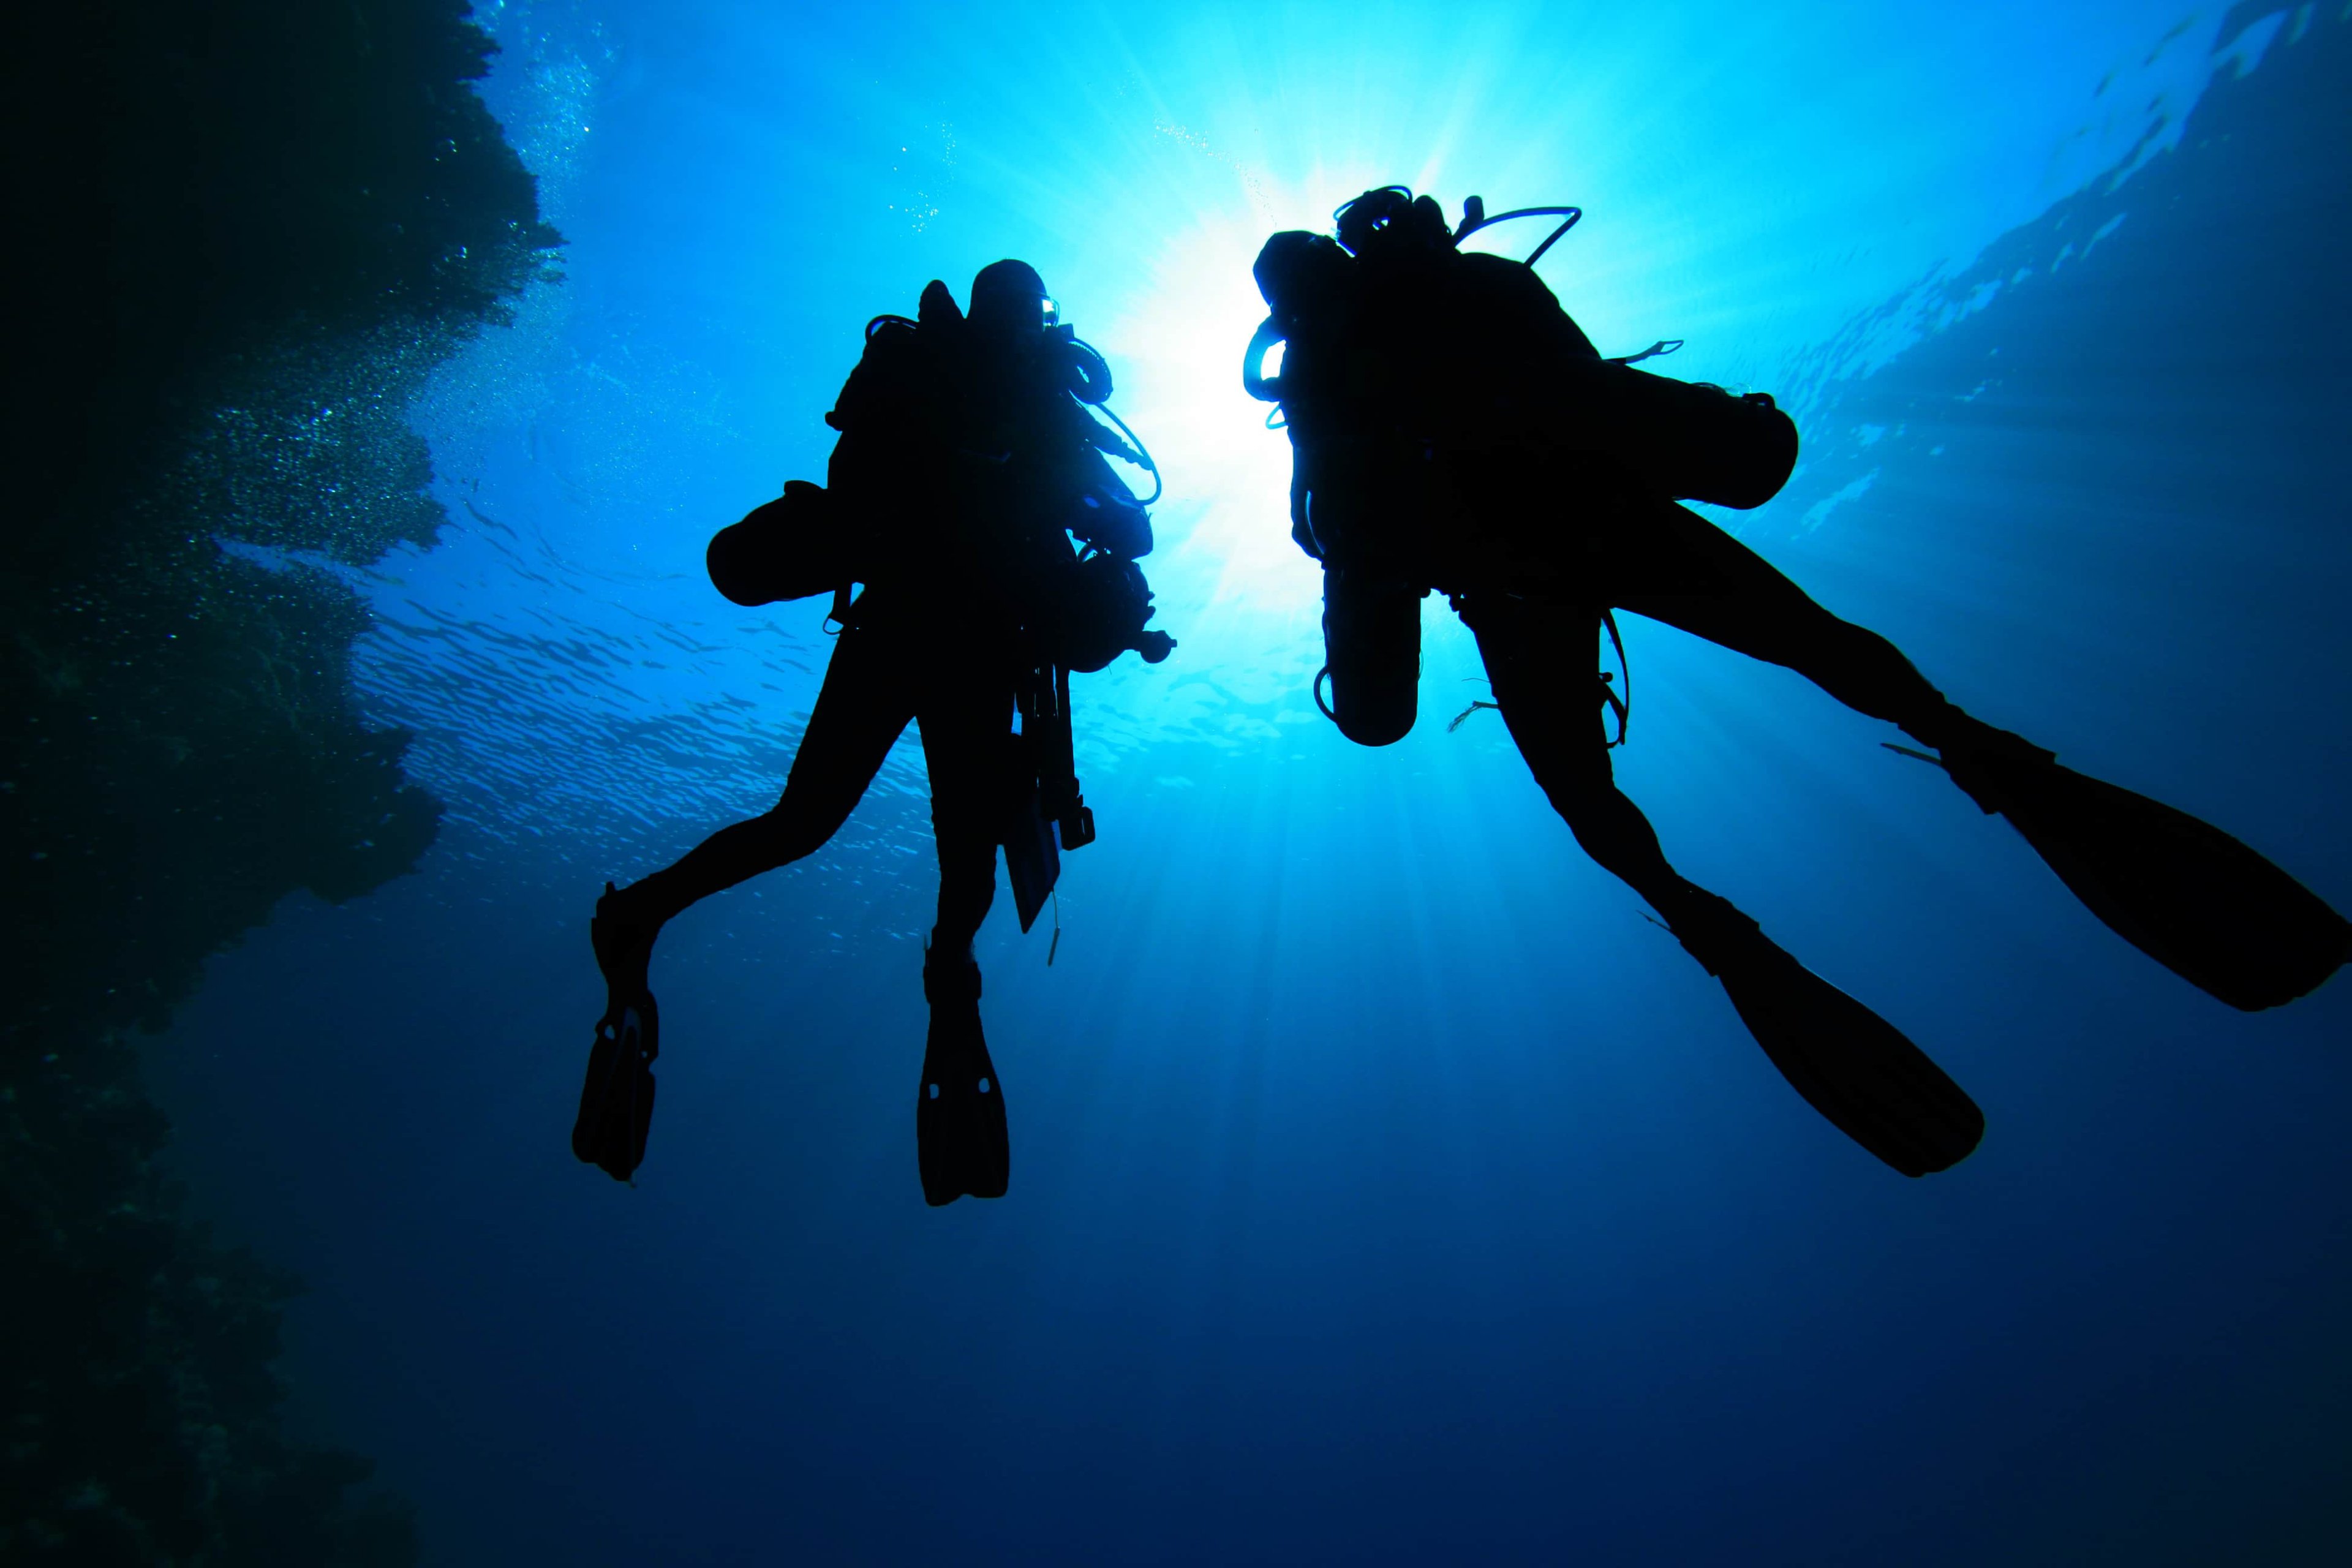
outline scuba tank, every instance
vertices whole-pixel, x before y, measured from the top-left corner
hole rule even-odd
[[[706,565],[713,585],[731,602],[748,608],[832,592],[842,583],[863,580],[866,564],[858,560],[851,525],[824,488],[802,480],[788,480],[782,498],[769,501],[712,536],[706,552]]]
[[[1624,362],[1601,360],[1574,365],[1562,376],[1580,427],[1568,449],[1612,456],[1652,493],[1741,510],[1758,508],[1780,492],[1793,470],[1800,443],[1795,425],[1767,393],[1735,395],[1711,384],[1687,383],[1638,370]]]
[[[1421,645],[1421,602],[1427,591],[1389,576],[1326,563],[1322,626],[1328,659],[1312,689],[1318,706],[1352,742],[1370,747],[1384,746],[1404,738],[1416,720]],[[1328,681],[1330,699],[1327,704],[1323,689]]]

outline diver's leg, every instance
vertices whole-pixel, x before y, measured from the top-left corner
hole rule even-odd
[[[1591,618],[1501,596],[1465,597],[1462,615],[1476,635],[1496,702],[1530,768],[1588,854],[1649,900],[1691,955],[1720,980],[1743,1021],[1783,1076],[1827,1119],[1891,1166],[1915,1176],[1948,1167],[1973,1149],[1982,1134],[1982,1117],[1965,1094],[1894,1026],[1797,963],[1734,905],[1675,873],[1644,816],[1613,784],[1590,658]]]
[[[1502,717],[1536,779],[1590,858],[1638,891],[1669,922],[1703,893],[1673,870],[1648,820],[1613,782],[1593,668],[1573,651],[1591,618],[1506,595],[1465,596],[1461,614],[1475,636]]]
[[[2243,1009],[2275,1005],[2308,993],[2352,956],[2352,925],[2269,861],[2217,828],[2159,804],[2055,765],[2055,753],[1973,717],[1945,699],[1885,639],[1832,616],[1738,542],[1679,507],[1653,502],[1637,523],[1607,538],[1619,605],[1758,658],[1794,668],[1861,711],[1895,722],[1937,752],[1946,773],[1984,812],[2006,816],[2095,915],[2126,939],[2215,996]]]
[[[2049,754],[1972,718],[1944,697],[1888,639],[1831,614],[1752,550],[1685,508],[1667,502],[1643,501],[1603,546],[1617,607],[1672,625],[1724,647],[1801,673],[1849,708],[1899,726],[1922,742],[1939,749],[1989,748],[2046,759]]]
[[[931,949],[964,955],[993,903],[997,849],[1013,806],[1013,684],[994,649],[942,649],[931,668],[931,678],[918,705],[917,715],[931,790],[933,826],[941,879]]]
[[[662,925],[698,900],[813,852],[825,843],[848,817],[913,713],[916,689],[913,654],[902,635],[877,629],[851,629],[841,635],[780,799],[770,812],[719,830],[673,865],[601,899],[594,928],[599,959],[616,991],[643,987],[645,965]]]
[[[919,1173],[928,1204],[940,1206],[967,1194],[985,1199],[1003,1195],[1009,1184],[1009,1138],[1002,1083],[988,1051],[980,1016],[981,974],[971,944],[993,901],[997,847],[1012,805],[1012,685],[994,649],[958,647],[939,648],[917,712],[931,788],[934,832],[940,873],[938,917],[925,957],[923,976],[929,1022],[917,1100]]]
[[[1950,778],[1989,815],[2005,809],[2000,775],[2046,776],[2055,752],[1977,719],[1948,700],[1886,638],[1834,616],[1748,547],[1680,505],[1645,500],[1604,538],[1603,552],[1618,607],[1670,624],[1734,650],[1796,670],[1854,710],[1897,725],[1938,753]]]

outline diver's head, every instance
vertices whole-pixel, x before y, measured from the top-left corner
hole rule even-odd
[[[975,277],[970,295],[969,322],[984,338],[1005,342],[1017,342],[1024,332],[1040,331],[1050,321],[1050,299],[1041,276],[1028,263],[1006,258],[984,267]]]
[[[1276,322],[1286,333],[1297,331],[1342,308],[1353,285],[1353,262],[1331,237],[1297,231],[1285,231],[1270,237],[1254,265],[1253,273]]]
[[[1408,187],[1394,184],[1366,191],[1334,212],[1339,245],[1359,258],[1404,258],[1430,256],[1453,248],[1454,237],[1435,200],[1426,195],[1415,198]]]

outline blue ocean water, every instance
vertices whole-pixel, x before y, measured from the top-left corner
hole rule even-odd
[[[680,8],[582,2],[484,6],[505,53],[486,89],[569,242],[563,267],[418,405],[453,527],[358,577],[379,619],[361,655],[370,713],[418,731],[409,767],[449,808],[422,871],[341,909],[298,900],[228,955],[150,1058],[188,1178],[226,1227],[309,1278],[288,1361],[300,1424],[375,1453],[442,1563],[2324,1563],[2347,1552],[2352,992],[2243,1016],[2177,982],[2096,924],[2012,833],[1796,677],[1629,620],[1635,717],[1618,770],[1682,868],[1906,1029],[1986,1108],[1985,1145],[1949,1173],[1906,1183],[1841,1137],[1786,1088],[1712,982],[1574,847],[1490,713],[1444,729],[1484,689],[1468,635],[1431,602],[1421,727],[1397,748],[1354,750],[1315,713],[1317,572],[1286,540],[1286,446],[1238,389],[1257,244],[1376,183],[1589,210],[1542,270],[1606,353],[1687,338],[1666,371],[1780,395],[1808,442],[1787,494],[1727,523],[1838,613],[1887,634],[1970,710],[2238,833],[2341,906],[2351,900],[2351,552],[2342,494],[2352,8],[2158,5],[1168,8]],[[1015,1142],[1007,1198],[924,1208],[908,1115],[925,1021],[917,969],[936,881],[912,733],[832,847],[676,921],[654,970],[666,1025],[653,1149],[634,1191],[574,1163],[564,1143],[601,989],[584,936],[592,898],[773,798],[829,652],[819,603],[740,611],[702,574],[708,534],[822,462],[861,323],[1008,254],[1039,266],[1169,475],[1150,573],[1176,658],[1079,679],[1080,767],[1103,838],[1066,862],[1059,953],[1000,904],[978,946]]]

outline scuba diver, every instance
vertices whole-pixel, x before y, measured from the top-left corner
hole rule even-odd
[[[2316,988],[2348,957],[2352,925],[2284,872],[2218,827],[2058,764],[2053,752],[1955,707],[1888,640],[1832,615],[1758,555],[1677,500],[1753,509],[1776,495],[1794,468],[1798,432],[1769,395],[1678,382],[1633,366],[1679,343],[1604,359],[1532,268],[1581,214],[1570,206],[1487,216],[1475,196],[1452,229],[1434,200],[1396,185],[1366,192],[1336,212],[1337,238],[1292,230],[1271,237],[1253,268],[1270,311],[1244,359],[1244,389],[1278,405],[1293,445],[1292,537],[1323,565],[1327,661],[1315,700],[1350,740],[1375,747],[1401,740],[1415,721],[1422,597],[1440,590],[1475,635],[1492,688],[1492,706],[1582,849],[1643,896],[1692,957],[1718,980],[1776,1068],[1826,1118],[1885,1163],[1913,1177],[1949,1167],[1975,1149],[1984,1121],[1971,1099],[1891,1024],[1797,963],[1733,904],[1675,873],[1647,819],[1614,784],[1609,751],[1623,740],[1626,692],[1590,663],[1601,627],[1623,658],[1613,612],[1639,614],[1805,676],[1848,707],[1898,726],[1927,750],[1891,748],[1939,766],[1985,813],[2004,816],[2094,913],[2127,941],[2219,999],[2248,1011],[2281,1005]],[[1459,242],[1489,224],[1532,215],[1562,219],[1528,260],[1461,250]]]
[[[1136,562],[1153,543],[1146,506],[1110,468],[1106,456],[1158,471],[1107,404],[1113,384],[1103,358],[1060,322],[1040,276],[1024,262],[1000,260],[977,274],[966,315],[939,280],[923,289],[916,320],[885,314],[867,324],[863,355],[825,420],[838,434],[824,488],[801,480],[711,540],[707,563],[715,587],[746,607],[829,592],[842,631],[776,806],[719,831],[673,865],[599,899],[590,932],[608,990],[573,1134],[574,1153],[625,1182],[643,1158],[652,1110],[658,1016],[647,969],[662,925],[698,900],[818,850],[845,823],[910,720],[919,724],[941,881],[921,978],[931,1013],[917,1107],[919,1172],[928,1203],[1003,1195],[1010,1175],[1003,1091],[980,1026],[981,975],[970,944],[992,904],[1001,844],[1024,932],[1055,885],[1060,856],[1096,837],[1073,767],[1069,674],[1099,670],[1128,648],[1159,663],[1175,645],[1163,632],[1144,630],[1152,598]],[[1088,409],[1100,407],[1128,439],[1098,424]]]

